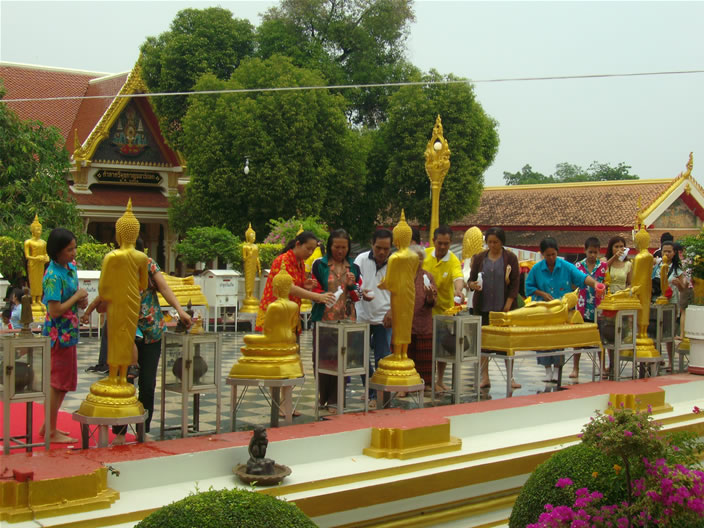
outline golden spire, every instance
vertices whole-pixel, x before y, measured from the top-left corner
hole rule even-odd
[[[255,238],[256,234],[254,230],[252,229],[251,222],[249,222],[249,226],[245,233],[245,240],[249,240],[249,236],[251,235]]]
[[[304,230],[302,223],[299,224],[299,229],[296,233],[296,236],[300,235]]]
[[[36,228],[42,229],[42,226],[38,219],[38,215],[36,213],[33,221],[30,226],[30,230],[32,231]]]
[[[129,197],[125,212],[116,223],[116,237],[117,241],[120,246],[127,244],[134,245],[139,235],[140,227],[140,223],[134,215],[132,211],[132,204],[131,199]]]

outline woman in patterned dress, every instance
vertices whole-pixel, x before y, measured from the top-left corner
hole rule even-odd
[[[77,380],[77,364],[76,347],[79,335],[78,333],[79,323],[77,315],[78,308],[86,308],[88,302],[87,291],[78,287],[77,269],[75,261],[76,251],[76,239],[72,232],[63,228],[56,228],[50,233],[47,243],[47,253],[51,260],[43,279],[43,303],[48,307],[42,334],[50,337],[51,347],[51,365],[50,422],[47,426],[51,443],[74,443],[78,440],[69,436],[67,432],[56,429],[58,412],[67,392],[76,390]],[[46,422],[38,432],[43,437],[47,432]]]

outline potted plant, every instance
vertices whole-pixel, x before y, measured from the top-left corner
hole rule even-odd
[[[684,266],[691,278],[693,285],[693,296],[685,314],[685,335],[690,341],[689,373],[704,375],[704,226],[699,234],[686,237],[680,241],[685,251]]]

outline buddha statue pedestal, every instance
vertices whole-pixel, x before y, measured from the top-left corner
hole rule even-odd
[[[31,306],[32,312],[32,318],[34,322],[44,322],[46,315],[46,309],[45,305],[40,302],[38,303],[34,302]]]

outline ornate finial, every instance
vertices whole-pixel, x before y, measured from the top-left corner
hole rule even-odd
[[[134,245],[139,235],[140,227],[140,223],[134,215],[132,211],[132,204],[131,199],[129,197],[125,212],[120,219],[116,222],[116,235],[117,241],[120,246],[127,244],[130,245]]]
[[[30,230],[33,231],[34,231],[35,228],[41,229],[42,227],[41,223],[39,221],[38,216],[36,213],[33,221],[30,226]]]
[[[299,224],[299,229],[296,233],[296,236],[300,235],[304,230],[302,223]]]
[[[81,144],[79,140],[78,131],[77,129],[74,129],[74,152],[73,154],[74,160],[78,161],[84,159],[84,152]]]
[[[685,178],[686,177],[690,176],[693,168],[693,152],[690,152],[689,157],[688,163],[686,165],[687,170],[684,174]]]
[[[412,230],[406,221],[405,215],[405,211],[402,209],[400,220],[398,224],[394,227],[393,231],[393,235],[394,245],[400,249],[407,248],[410,244],[412,236]]]

